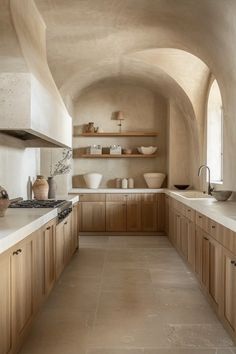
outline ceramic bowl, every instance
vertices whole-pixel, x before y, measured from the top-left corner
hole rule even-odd
[[[142,146],[137,148],[139,153],[146,155],[149,155],[155,153],[157,151],[157,147],[153,146],[146,147]]]
[[[174,187],[180,190],[184,190],[188,188],[190,185],[185,185],[179,184],[181,185],[174,185]]]
[[[224,191],[223,190],[221,191],[214,191],[213,190],[212,195],[216,200],[221,201],[225,201],[229,199],[232,193],[232,191],[226,191],[228,190]]]
[[[83,175],[85,182],[88,188],[92,189],[96,189],[100,187],[99,186],[101,182],[103,176],[101,174],[97,173],[88,173],[84,175]]]
[[[148,188],[151,188],[156,189],[161,188],[162,185],[166,176],[164,173],[145,173],[144,176],[144,178],[147,184]]]

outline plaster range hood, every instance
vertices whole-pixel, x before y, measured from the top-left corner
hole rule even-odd
[[[62,144],[57,141],[52,141],[54,140],[37,132],[30,130],[18,130],[0,129],[0,132],[2,136],[7,136],[15,138],[21,141],[22,144],[26,147],[38,148],[49,147],[54,147],[58,148],[63,147],[70,147],[67,145]]]
[[[65,147],[70,148],[72,144],[72,119],[63,105],[54,98],[53,94],[48,92],[39,81],[34,78],[31,74],[25,73],[5,73],[0,75],[0,130],[1,136],[8,136],[16,138],[24,147]],[[0,136],[0,144],[2,139]]]

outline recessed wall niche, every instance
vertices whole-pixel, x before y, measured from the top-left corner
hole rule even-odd
[[[82,148],[94,144],[100,144],[105,147],[115,144],[119,144],[124,148],[130,148],[134,149],[140,146],[158,145],[158,157],[152,158],[134,158],[130,159],[120,158],[95,159],[77,158],[73,160],[73,187],[85,187],[82,175],[89,172],[97,172],[103,174],[103,179],[100,187],[115,187],[115,178],[133,177],[135,181],[135,188],[147,187],[143,177],[143,173],[148,172],[162,172],[166,173],[166,136],[167,104],[166,99],[149,89],[128,83],[104,82],[93,86],[84,91],[78,99],[75,105],[75,117],[73,123],[74,126],[82,126],[90,122],[94,122],[95,127],[98,127],[105,132],[119,132],[118,121],[112,119],[115,111],[124,111],[125,119],[122,123],[122,130],[127,131],[158,131],[158,137],[80,137],[73,137],[73,148]]]

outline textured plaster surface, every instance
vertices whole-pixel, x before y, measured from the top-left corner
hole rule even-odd
[[[92,121],[104,131],[119,131],[118,121],[112,119],[115,111],[123,110],[126,120],[122,122],[123,126],[123,130],[133,131],[137,130],[158,131],[158,137],[150,138],[89,138],[74,137],[73,142],[73,147],[81,149],[93,144],[100,144],[106,147],[114,144],[118,144],[125,148],[131,147],[135,152],[138,146],[158,146],[158,157],[147,159],[108,159],[104,160],[96,159],[74,159],[73,170],[73,175],[78,176],[75,187],[84,186],[84,182],[81,175],[88,172],[97,172],[102,173],[104,177],[100,186],[115,186],[114,179],[117,177],[122,178],[134,177],[136,187],[145,187],[146,184],[143,177],[143,173],[148,172],[162,172],[166,173],[166,137],[167,113],[166,100],[162,97],[145,88],[126,83],[109,81],[95,85],[81,95],[75,107],[75,114],[74,125],[79,125],[81,130],[86,123]]]
[[[154,85],[158,86],[161,77],[161,91],[172,100],[177,98],[185,114],[185,119],[189,118],[187,106],[184,102],[185,96],[176,94],[176,82],[186,92],[195,114],[198,125],[194,129],[193,137],[197,140],[194,148],[198,157],[198,164],[205,161],[205,152],[202,148],[204,132],[204,111],[205,107],[204,98],[209,70],[215,75],[220,87],[223,100],[225,125],[224,160],[224,188],[236,188],[234,176],[236,171],[236,163],[234,157],[234,147],[236,143],[236,134],[234,114],[236,108],[235,99],[235,85],[236,73],[235,64],[236,50],[234,44],[235,32],[234,19],[236,8],[236,3],[232,0],[215,1],[211,0],[164,1],[126,0],[117,2],[105,0],[91,1],[80,1],[70,0],[66,2],[58,0],[53,3],[47,0],[35,0],[47,26],[47,36],[49,65],[58,86],[63,94],[73,97],[75,101],[79,98],[81,89],[104,78],[119,77],[130,74],[133,80],[142,80],[143,84]],[[197,59],[187,59],[180,60],[181,55],[171,55],[165,50],[161,53],[155,50],[159,48],[174,48],[183,50],[199,58],[207,65],[209,69],[201,63],[196,66]],[[172,84],[168,86],[163,82],[168,82],[171,75]]]

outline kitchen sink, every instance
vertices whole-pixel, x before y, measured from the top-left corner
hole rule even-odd
[[[192,199],[212,199],[213,197],[207,194],[200,191],[184,191],[180,192],[175,192],[176,194],[181,196],[185,198]]]

